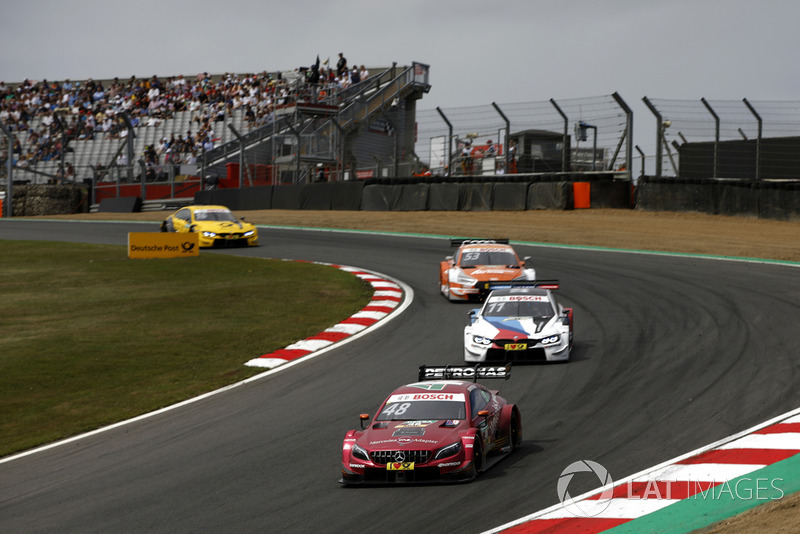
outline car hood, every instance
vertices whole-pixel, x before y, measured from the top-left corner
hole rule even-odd
[[[468,422],[461,420],[427,420],[423,421],[393,421],[375,422],[361,434],[356,443],[367,450],[390,450],[399,448],[416,449],[435,449],[452,443],[460,439],[460,431],[468,429]]]
[[[553,319],[552,317],[540,320],[536,320],[530,317],[481,317],[475,324],[473,328],[473,334],[482,335],[486,337],[497,338],[506,338],[527,337],[542,334],[548,330],[547,326]]]
[[[510,268],[499,266],[476,266],[478,267],[462,268],[462,270],[465,274],[478,280],[487,281],[508,281],[516,278],[522,275],[524,271],[519,268]]]
[[[199,221],[194,224],[196,228],[201,231],[209,231],[219,233],[246,231],[253,229],[255,227],[251,223],[224,221]]]

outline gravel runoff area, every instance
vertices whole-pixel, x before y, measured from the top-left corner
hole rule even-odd
[[[800,221],[779,221],[688,213],[590,209],[565,211],[453,212],[410,212],[267,210],[235,212],[250,222],[260,225],[338,228],[425,234],[460,237],[507,238],[518,241],[742,257],[800,262]],[[766,506],[762,506],[703,531],[707,533],[793,532],[800,521],[800,492]],[[161,222],[170,212],[118,213],[99,213],[51,216],[47,219],[150,221]],[[262,233],[261,242],[268,247],[268,234]]]

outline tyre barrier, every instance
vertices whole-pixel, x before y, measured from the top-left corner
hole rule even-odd
[[[800,182],[790,181],[758,181],[714,179],[685,179],[642,177],[636,187],[635,198],[635,208],[646,211],[668,211],[695,212],[714,215],[740,216],[756,218],[792,221],[800,220]]]
[[[371,180],[301,185],[285,185],[199,192],[195,197],[195,202],[224,204],[234,210],[277,209],[356,210],[375,211],[492,211],[530,210],[569,210],[575,208],[575,182],[552,178],[523,182],[514,175],[503,182],[474,181],[474,177],[455,177],[451,180],[435,179],[411,179]],[[660,178],[642,176],[634,189],[627,180],[593,179],[582,182],[581,207],[616,209],[638,209],[648,211],[676,211],[782,220],[800,220],[800,181],[760,181]],[[589,189],[589,202],[585,200],[585,189]]]

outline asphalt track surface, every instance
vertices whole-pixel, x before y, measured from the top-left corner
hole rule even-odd
[[[534,246],[516,246],[522,255],[531,255],[539,277],[560,279],[562,302],[575,308],[575,350],[568,364],[515,366],[508,382],[488,382],[522,410],[524,445],[470,485],[344,488],[338,484],[342,439],[347,429],[358,427],[358,413],[374,411],[382,399],[398,385],[415,380],[419,364],[458,364],[462,355],[462,331],[470,305],[448,303],[438,292],[437,263],[450,252],[448,240],[358,233],[261,229],[261,247],[231,252],[238,255],[322,261],[372,269],[411,285],[416,298],[407,311],[384,328],[287,370],[175,410],[0,465],[0,531],[5,532],[467,532],[481,532],[557,503],[556,485],[561,472],[575,460],[600,462],[616,480],[747,428],[800,406],[796,329],[800,312],[800,270],[786,265]],[[1,239],[41,239],[126,245],[127,231],[156,231],[154,223],[94,223],[0,220]],[[574,478],[568,490],[574,496],[597,486],[596,480]]]

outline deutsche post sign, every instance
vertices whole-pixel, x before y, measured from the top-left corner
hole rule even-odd
[[[130,232],[128,236],[128,257],[133,259],[152,258],[166,258],[199,256],[198,234],[192,232],[188,233],[158,232]]]

